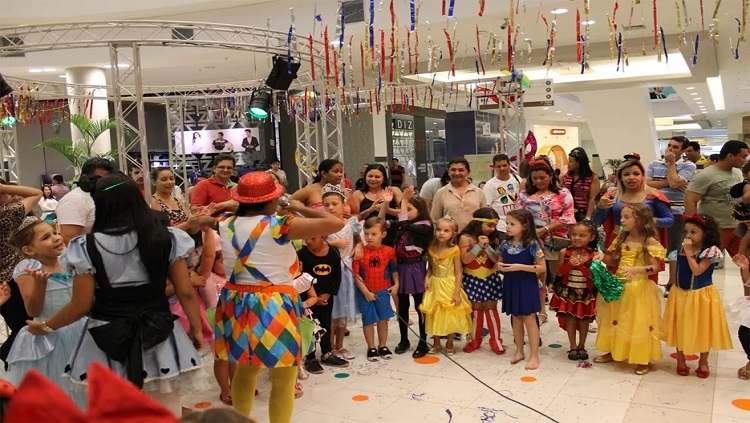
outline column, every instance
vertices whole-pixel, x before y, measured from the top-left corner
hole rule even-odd
[[[581,92],[577,94],[584,112],[598,154],[603,162],[611,158],[622,159],[623,155],[632,152],[638,152],[645,167],[653,160],[659,158],[661,154],[658,150],[658,139],[652,115],[649,96],[646,89],[637,89],[629,88],[598,91]]]
[[[743,118],[750,118],[750,115],[735,114],[731,115],[727,118],[727,124],[728,140],[739,140],[744,141],[745,135],[743,124]]]
[[[86,67],[80,67],[66,69],[66,78],[68,94],[72,96],[99,97],[97,99],[71,98],[69,102],[70,113],[82,115],[94,121],[110,118],[107,97],[107,82],[105,70],[100,68]],[[92,151],[101,154],[106,153],[112,150],[112,135],[108,130],[98,138],[94,144]],[[75,126],[71,124],[71,135],[74,142],[83,139],[82,135]]]

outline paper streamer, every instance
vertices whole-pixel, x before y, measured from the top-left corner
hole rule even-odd
[[[619,72],[622,59],[622,52],[623,54],[622,46],[623,48],[622,41],[622,32],[618,32],[617,52],[618,50],[617,59],[617,66],[616,70]],[[623,70],[624,68],[624,63],[623,65]]]
[[[289,8],[290,13],[291,23],[288,34],[287,57],[287,61],[288,67],[287,71],[288,75],[292,75],[293,71],[292,70],[292,65],[293,65],[291,49],[292,45],[292,41],[294,37],[295,21],[294,8]]]
[[[407,31],[407,43],[406,41],[407,46],[408,66],[408,70],[409,74],[411,74],[413,69],[412,67],[412,63],[411,42],[411,32]]]
[[[612,20],[607,13],[606,15],[609,29],[609,41],[610,59],[613,60],[615,59],[615,46],[616,42],[615,33],[615,28]]]
[[[313,37],[314,36],[310,35],[308,40],[309,44],[310,63],[311,71],[311,77],[312,81],[316,81],[315,71],[315,67],[314,46],[314,42]]]
[[[350,78],[352,87],[353,88],[355,75],[354,74],[353,64],[352,51],[353,35],[351,35],[348,44],[348,61],[350,69]],[[345,69],[344,68],[344,78],[346,74]],[[343,85],[346,85],[345,81]]]
[[[345,36],[345,17],[343,13],[343,11],[340,17],[340,25],[341,29],[339,39],[339,50],[343,49]]]
[[[715,44],[719,44],[719,17],[718,13],[721,5],[722,0],[717,0],[712,16],[712,22],[709,26],[709,37]]]
[[[482,75],[485,75],[485,69],[481,53],[480,38],[480,34],[479,29],[477,24],[476,26],[476,41],[477,45],[476,50],[479,66],[481,67]]]
[[[684,29],[681,18],[680,4],[679,6],[678,0],[675,0],[674,2],[676,10],[677,20],[677,31],[679,44],[681,45],[685,42]]]
[[[589,69],[589,62],[590,54],[589,49],[587,44],[590,37],[590,25],[586,25],[585,35],[582,36],[583,54],[583,69]],[[590,0],[584,0],[584,18],[588,23],[590,19]]]
[[[454,12],[455,0],[449,0],[448,17],[454,17]]]
[[[692,59],[692,63],[695,67],[698,61],[699,41],[699,34],[696,34],[695,40],[694,43],[694,54]]]
[[[689,27],[691,25],[692,21],[689,16],[688,9],[687,10],[686,0],[682,0],[682,7],[684,16],[684,20],[685,28]]]
[[[414,73],[417,74],[419,73],[419,32],[415,30],[415,66]]]
[[[330,45],[327,26],[326,25],[324,32],[323,39],[324,37],[325,61],[326,64],[325,69],[325,75],[326,79],[330,78],[331,73],[330,70]]]
[[[660,31],[662,45],[666,63],[668,64],[668,54],[665,36],[665,33],[662,27],[659,28]]]
[[[590,267],[590,271],[596,287],[600,294],[606,302],[611,302],[619,300],[621,298],[624,288],[623,282],[610,273],[602,262],[598,261],[593,261]]]
[[[381,75],[385,74],[386,61],[385,48],[386,48],[385,43],[385,32],[384,30],[380,30],[381,39],[380,52],[380,56],[381,62],[380,71]]]
[[[509,0],[509,15],[508,34],[509,44],[512,37],[512,32],[514,31],[515,27],[515,5],[514,0]]]
[[[455,71],[454,52],[453,45],[450,34],[449,33],[446,28],[445,30],[444,28],[444,33],[446,38],[448,50],[449,50],[450,70],[451,75],[455,77]]]
[[[485,8],[485,0],[479,0],[479,7],[478,16],[483,16]]]
[[[619,5],[618,2],[615,2],[614,8],[612,16],[612,24],[614,28],[615,32],[618,28],[616,21],[616,14],[619,9]]]
[[[374,17],[375,15],[374,0],[370,0],[369,17],[369,48],[371,49],[373,56],[373,62],[374,60]]]
[[[739,45],[741,36],[739,34],[741,34],[742,30],[742,24],[739,18],[735,18],[736,21],[738,26],[738,37],[736,44],[733,51],[733,57],[738,60],[739,58]],[[730,46],[731,44],[731,37],[730,39]]]
[[[335,88],[339,88],[340,84],[339,77],[339,65],[338,54],[336,49],[333,49],[333,61],[335,72],[334,71],[335,83]]]
[[[577,61],[581,63],[583,59],[582,54],[582,50],[581,27],[581,17],[580,12],[577,8],[576,15],[576,39]]]
[[[746,32],[748,20],[748,13],[750,13],[750,0],[743,0],[742,15],[742,21],[741,26],[740,37],[739,41],[746,42]]]
[[[659,38],[657,8],[657,0],[653,0],[653,24],[654,44],[655,48],[658,48],[659,44]]]
[[[705,31],[704,14],[704,0],[699,0],[700,14],[702,31]]]
[[[508,64],[508,68],[509,72],[512,72],[514,68],[513,67],[513,43],[512,45],[513,30],[511,26],[509,25],[507,29],[507,34],[508,50],[507,54],[508,60],[507,59]],[[514,0],[510,0],[512,5],[513,1]]]
[[[410,27],[410,31],[415,31],[416,27],[416,17],[415,0],[409,0],[410,10],[410,21],[411,25]]]
[[[362,88],[366,88],[365,67],[365,58],[364,43],[360,41],[360,52],[361,68]]]

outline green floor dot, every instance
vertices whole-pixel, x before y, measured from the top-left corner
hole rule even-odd
[[[348,378],[350,375],[348,373],[338,373],[333,376],[336,378],[341,378],[339,379]]]
[[[549,344],[549,347],[552,348],[560,348],[563,346],[560,344]]]

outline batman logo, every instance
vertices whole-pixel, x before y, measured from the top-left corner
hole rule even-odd
[[[319,276],[324,276],[329,275],[332,271],[331,266],[327,264],[319,264],[314,267],[313,270],[314,273]]]

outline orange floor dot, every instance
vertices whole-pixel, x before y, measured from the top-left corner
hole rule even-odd
[[[526,382],[528,383],[537,381],[537,378],[532,376],[525,376],[520,378],[520,379],[522,382]]]
[[[699,359],[699,356],[694,354],[687,354],[689,355],[685,355],[686,362],[687,361],[694,361]],[[670,357],[674,359],[677,359],[677,353],[674,353],[670,354]]]
[[[213,403],[205,401],[203,402],[199,402],[194,405],[193,408],[198,409],[206,409],[211,407]]]
[[[750,411],[750,399],[737,399],[733,401],[732,400],[732,405],[736,406],[735,407],[745,411]]]
[[[352,397],[352,400],[356,402],[363,402],[369,400],[369,396],[365,395],[356,395]]]
[[[415,362],[419,364],[434,364],[439,362],[441,358],[434,356],[425,356],[423,357],[414,359],[414,363]]]

